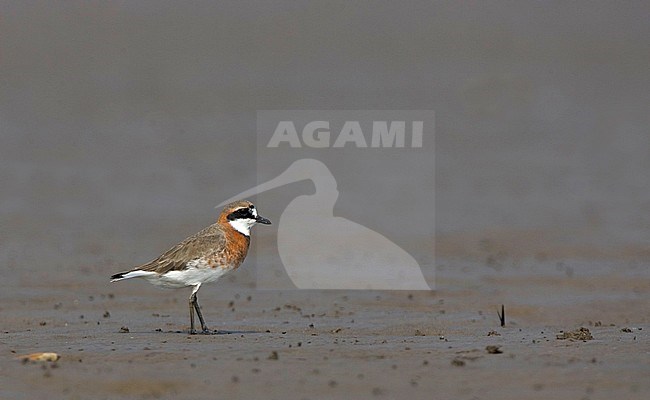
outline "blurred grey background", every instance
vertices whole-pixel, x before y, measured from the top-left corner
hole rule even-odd
[[[76,272],[97,275],[97,279],[156,256],[159,252],[214,220],[216,203],[256,184],[256,111],[262,109],[431,109],[436,111],[436,232],[440,257],[475,257],[489,251],[503,258],[613,258],[645,263],[649,261],[650,209],[650,81],[650,4],[646,2],[220,2],[122,1],[10,2],[0,2],[0,269],[7,278],[50,279]],[[260,231],[260,243],[271,243],[271,234]]]

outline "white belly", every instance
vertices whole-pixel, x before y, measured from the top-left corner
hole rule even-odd
[[[215,268],[201,268],[192,267],[181,271],[170,271],[162,275],[157,274],[144,276],[149,282],[155,285],[168,288],[178,288],[192,286],[199,284],[214,282],[221,278],[224,275],[232,271],[232,269],[219,267]]]

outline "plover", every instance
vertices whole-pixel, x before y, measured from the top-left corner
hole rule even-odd
[[[190,322],[190,333],[195,334],[194,321],[194,309],[198,315],[203,333],[209,332],[203,318],[197,298],[197,293],[202,284],[216,281],[224,275],[237,269],[246,257],[250,242],[250,230],[256,223],[271,224],[269,220],[259,215],[254,205],[248,201],[236,201],[225,206],[216,222],[184,240],[153,260],[128,271],[118,273],[111,276],[111,282],[138,277],[143,278],[155,285],[168,288],[194,287],[189,300]]]

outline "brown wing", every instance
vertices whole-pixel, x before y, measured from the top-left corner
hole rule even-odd
[[[136,268],[137,270],[152,271],[163,274],[170,271],[181,270],[185,269],[187,262],[202,257],[210,257],[225,247],[226,241],[225,235],[217,226],[213,225],[179,243],[154,260]]]

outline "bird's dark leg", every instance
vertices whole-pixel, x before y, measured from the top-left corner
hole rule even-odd
[[[196,294],[194,294],[194,307],[198,316],[199,320],[200,321],[203,333],[207,333],[209,330],[204,321],[198,301]]]
[[[196,330],[194,328],[194,301],[196,297],[194,292],[193,292],[189,299],[189,303],[190,321],[190,329],[189,333],[192,334],[196,334]]]
[[[197,333],[194,327],[194,311],[196,310],[197,315],[198,315],[201,326],[203,333],[205,333],[209,331],[204,321],[199,304],[197,298],[197,293],[201,285],[202,284],[197,284],[194,288],[191,295],[189,300],[190,314],[190,321],[191,325],[190,328],[190,334],[195,334]]]

